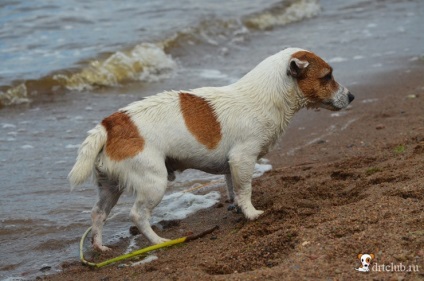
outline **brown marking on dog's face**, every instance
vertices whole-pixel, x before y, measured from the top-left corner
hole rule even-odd
[[[209,149],[213,149],[217,147],[222,137],[220,124],[213,109],[205,99],[188,93],[180,93],[179,95],[181,111],[186,125],[188,129],[198,141]]]
[[[143,150],[144,146],[144,140],[140,134],[137,127],[126,113],[122,112],[116,112],[103,120],[102,124],[105,128],[107,132],[106,153],[113,161],[118,161],[133,157]]]
[[[329,65],[322,59],[313,53],[305,51],[300,51],[293,54],[292,57],[302,61],[307,61],[309,64],[303,69],[299,69],[296,77],[298,85],[306,98],[312,103],[319,103],[330,99],[334,93],[338,91],[339,87],[338,83],[334,79],[332,73],[332,67]]]

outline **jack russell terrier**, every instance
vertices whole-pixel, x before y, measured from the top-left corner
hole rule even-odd
[[[358,260],[359,258],[361,262],[361,266],[355,270],[363,272],[369,272],[370,270],[370,266],[371,262],[375,257],[375,255],[373,254],[358,254]]]
[[[247,219],[254,220],[264,212],[252,206],[251,198],[252,190],[252,175],[256,161],[268,152],[282,134],[295,113],[304,107],[337,110],[345,108],[354,98],[350,91],[335,81],[332,67],[314,53],[298,48],[287,48],[267,58],[234,84],[221,87],[205,87],[187,91],[167,91],[135,102],[105,118],[101,123],[88,132],[88,136],[79,148],[76,162],[68,176],[72,187],[83,184],[93,173],[99,189],[99,198],[92,211],[93,248],[103,251],[109,249],[102,244],[102,231],[105,220],[125,189],[132,190],[137,197],[129,216],[141,232],[151,243],[158,244],[169,240],[159,236],[153,231],[149,222],[152,210],[162,199],[167,188],[167,181],[175,179],[174,172],[190,168],[197,169],[210,173],[225,175],[229,200],[234,202],[242,211]]]

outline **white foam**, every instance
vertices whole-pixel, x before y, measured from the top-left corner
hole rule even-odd
[[[260,164],[256,163],[255,165],[255,169],[253,174],[253,178],[256,178],[262,176],[264,173],[272,170],[272,165],[270,164]]]
[[[103,61],[94,60],[86,67],[79,72],[71,75],[59,74],[53,76],[54,79],[64,84],[69,90],[90,90],[98,86],[117,86],[127,81],[132,81],[136,80],[148,82],[155,82],[168,77],[171,72],[176,68],[176,64],[170,55],[166,54],[163,47],[153,44],[144,43],[136,46],[131,50],[126,52],[116,52]]]
[[[211,79],[215,79],[228,80],[228,76],[225,74],[224,74],[218,70],[212,69],[204,69],[200,71],[199,76],[204,78]]]
[[[3,123],[2,126],[3,129],[10,128],[16,128],[16,125],[8,123]]]
[[[361,55],[357,55],[353,57],[354,60],[358,60],[366,58],[365,57]]]
[[[134,236],[130,238],[130,242],[124,254],[127,254],[135,250],[136,250],[137,246],[136,240],[135,236]]]
[[[73,149],[81,147],[80,146],[80,144],[69,144],[64,147],[68,149]]]
[[[3,281],[25,281],[30,280],[22,277],[8,277],[2,280]]]
[[[267,12],[256,15],[246,20],[249,26],[252,26],[262,30],[267,29],[278,26],[282,26],[294,22],[299,21],[306,18],[310,18],[319,14],[321,8],[318,1],[312,0],[301,0],[294,3],[286,9],[281,13]]]
[[[31,145],[26,144],[28,145],[22,145],[21,148],[24,149],[31,149],[35,147]]]
[[[179,220],[183,219],[196,212],[202,209],[208,208],[212,206],[217,203],[220,197],[220,193],[216,191],[212,191],[204,195],[198,195],[189,193],[179,192],[173,193],[165,196],[159,205],[153,210],[152,220],[153,224],[163,220]]]
[[[348,60],[347,58],[339,57],[335,57],[328,60],[329,63],[336,63],[343,62]]]
[[[27,89],[24,83],[21,84],[15,87],[10,88],[5,92],[0,91],[0,105],[7,105],[5,106],[17,104],[27,103],[31,102],[27,96]]]

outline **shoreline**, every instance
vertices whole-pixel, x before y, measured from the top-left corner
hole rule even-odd
[[[177,63],[177,68],[167,79],[145,83],[134,82],[121,87],[100,87],[92,91],[80,91],[32,96],[34,103],[0,109],[1,146],[0,177],[4,179],[1,199],[2,255],[8,257],[0,263],[0,279],[13,276],[29,279],[55,272],[64,260],[66,269],[80,276],[82,269],[76,261],[79,238],[90,224],[89,213],[97,193],[90,183],[70,193],[66,176],[74,163],[77,149],[87,132],[103,118],[134,101],[166,90],[228,85],[242,76],[266,57],[279,51],[288,44],[311,50],[333,65],[336,80],[351,90],[356,99],[348,110],[338,112],[303,110],[296,114],[282,139],[267,157],[273,163],[274,171],[255,181],[253,203],[267,212],[259,222],[246,222],[238,215],[226,211],[225,190],[220,188],[222,207],[209,209],[180,222],[178,226],[163,230],[163,237],[174,238],[191,232],[196,233],[220,223],[222,227],[212,244],[207,244],[209,237],[181,249],[165,251],[158,253],[159,260],[138,270],[153,279],[155,268],[165,277],[167,263],[172,264],[172,277],[187,279],[191,275],[179,275],[177,265],[186,268],[179,260],[184,258],[190,266],[187,270],[207,279],[239,279],[229,268],[255,276],[270,266],[271,276],[288,273],[281,267],[301,254],[303,243],[341,249],[341,253],[315,247],[315,251],[326,251],[319,258],[343,266],[358,266],[350,257],[354,244],[339,244],[345,232],[352,239],[361,239],[362,245],[368,245],[368,237],[384,238],[387,230],[403,248],[393,243],[375,246],[378,264],[395,262],[396,257],[405,260],[420,260],[421,254],[411,252],[407,242],[422,247],[422,236],[415,226],[423,222],[421,209],[401,204],[422,200],[414,185],[423,186],[417,176],[422,173],[422,162],[418,161],[422,122],[422,83],[424,59],[421,30],[424,8],[420,1],[364,1],[351,0],[341,2],[321,1],[322,10],[319,16],[282,27],[249,34],[242,33],[229,36],[230,45],[203,44],[173,49],[170,54]],[[122,196],[105,230],[105,236],[116,249],[109,255],[117,256],[127,249],[128,239],[136,248],[147,245],[143,238],[129,239],[129,225],[128,212],[133,200],[130,194]],[[317,225],[316,231],[336,241],[334,245],[316,240],[305,225]],[[392,224],[390,218],[415,222],[401,224],[410,235],[401,235],[402,229]],[[322,272],[305,258],[299,265],[305,274],[307,269]],[[120,269],[110,266],[111,279],[123,279]],[[352,214],[352,220],[340,220],[336,215]],[[392,213],[391,209],[403,211],[403,217]],[[363,218],[373,212],[371,224]],[[361,217],[358,209],[348,209],[352,205],[364,210]],[[52,267],[44,273],[38,271],[47,265]],[[192,247],[198,248],[198,252],[183,252]],[[331,273],[333,269],[323,264],[322,269]],[[203,255],[214,258],[200,263]],[[382,203],[391,201],[392,209]],[[391,259],[381,260],[382,254]],[[264,250],[276,248],[268,254]],[[325,213],[325,207],[334,214]],[[281,243],[274,238],[279,234]],[[374,230],[372,225],[381,226]]]
[[[322,278],[348,279],[363,277],[353,269],[360,266],[356,259],[357,252],[375,252],[377,264],[392,263],[414,264],[423,270],[417,272],[397,272],[386,275],[380,272],[370,272],[368,276],[381,279],[400,278],[407,280],[418,279],[424,275],[424,251],[422,192],[420,188],[424,182],[418,175],[423,166],[422,159],[424,152],[424,82],[421,78],[424,71],[422,61],[405,67],[404,71],[378,75],[379,79],[372,83],[352,87],[351,91],[362,89],[363,94],[374,93],[373,102],[362,102],[367,99],[356,99],[346,114],[334,118],[326,112],[310,112],[321,116],[309,116],[318,121],[311,124],[317,128],[327,128],[331,123],[340,129],[323,136],[316,136],[317,140],[296,150],[292,155],[287,153],[292,144],[308,138],[307,128],[301,130],[295,126],[291,126],[279,144],[284,143],[268,155],[275,168],[253,182],[253,203],[266,212],[257,221],[248,222],[241,215],[228,212],[224,188],[218,188],[222,195],[220,204],[197,213],[160,232],[165,237],[177,238],[187,233],[197,233],[218,224],[220,229],[212,234],[186,245],[155,252],[158,259],[146,264],[133,267],[118,268],[114,265],[96,270],[91,270],[79,264],[78,260],[63,262],[63,273],[41,277],[46,280],[140,280],[187,280],[191,279],[214,280],[277,280],[283,276],[287,279]],[[113,246],[113,253],[101,254],[99,260],[119,255],[127,242],[123,241]],[[343,129],[343,123],[356,119]],[[140,245],[147,244],[140,238]]]

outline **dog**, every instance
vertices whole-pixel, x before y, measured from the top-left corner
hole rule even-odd
[[[359,258],[361,262],[361,266],[355,270],[362,272],[369,272],[370,270],[369,268],[372,260],[376,257],[375,256],[374,254],[358,254],[358,260]]]
[[[153,244],[161,243],[169,240],[159,236],[153,231],[149,222],[152,210],[162,199],[167,188],[167,181],[175,179],[175,172],[190,168],[204,171],[209,173],[225,175],[229,200],[239,207],[246,218],[253,221],[264,212],[255,208],[251,203],[252,185],[252,175],[256,161],[268,152],[282,134],[295,113],[302,108],[323,108],[336,111],[347,107],[354,98],[348,89],[335,81],[332,67],[321,58],[310,51],[297,48],[287,48],[267,58],[235,83],[221,87],[205,87],[187,91],[167,91],[132,103],[109,116],[89,132],[79,149],[77,159],[68,177],[72,187],[81,185],[93,174],[98,187],[98,200],[91,212],[92,224],[92,244],[94,248],[102,251],[109,250],[102,243],[102,231],[105,220],[125,189],[133,190],[136,198],[129,216],[143,235]]]

